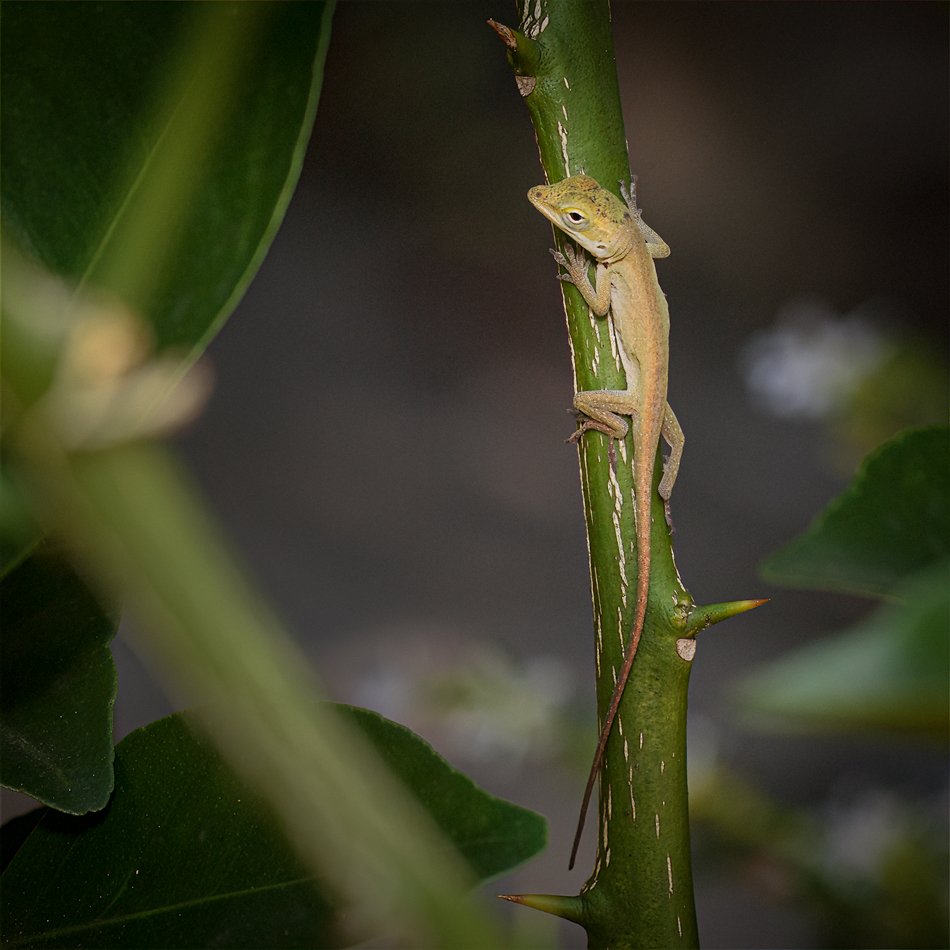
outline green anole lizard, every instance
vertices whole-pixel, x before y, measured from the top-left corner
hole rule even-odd
[[[582,804],[570,860],[573,868],[592,791],[643,630],[650,581],[652,472],[661,434],[671,449],[658,490],[665,503],[669,500],[682,455],[685,436],[667,401],[669,315],[666,299],[658,283],[653,258],[669,256],[669,246],[643,222],[633,193],[622,188],[623,202],[588,176],[574,176],[551,185],[533,187],[528,193],[529,201],[548,219],[590,253],[596,262],[595,284],[589,280],[586,256],[566,245],[564,254],[552,250],[555,260],[568,271],[559,278],[575,285],[594,314],[602,317],[610,312],[621,361],[626,375],[626,389],[576,392],[572,405],[585,418],[570,440],[575,441],[592,428],[618,440],[625,437],[629,425],[621,416],[630,416],[634,427],[634,485],[638,576],[634,624],[598,741]]]

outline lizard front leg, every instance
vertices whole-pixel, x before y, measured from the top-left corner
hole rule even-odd
[[[558,279],[575,285],[592,311],[598,316],[605,316],[609,310],[611,286],[607,265],[597,261],[595,275],[595,284],[592,284],[588,276],[588,266],[587,259],[582,252],[577,252],[571,245],[566,245],[563,253],[551,248],[551,253],[557,263],[567,269],[567,274],[559,274]]]
[[[629,189],[621,180],[620,185],[621,194],[629,210],[646,245],[648,252],[652,258],[664,258],[670,255],[670,247],[652,228],[643,221],[641,209],[637,206],[636,193],[636,176],[633,176]]]
[[[615,439],[623,439],[628,431],[628,423],[620,416],[628,415],[638,407],[637,396],[634,391],[617,391],[600,390],[576,393],[573,402],[575,410],[587,417],[567,441],[576,443],[583,434],[591,429],[602,432]],[[567,269],[567,274],[558,274],[559,279],[575,285],[592,311],[598,316],[605,316],[610,308],[611,282],[607,265],[597,261],[594,285],[588,277],[588,266],[586,257],[568,244],[563,254],[553,249],[551,253],[557,263]]]

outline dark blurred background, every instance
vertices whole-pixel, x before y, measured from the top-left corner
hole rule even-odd
[[[591,605],[575,449],[563,443],[570,430],[571,372],[549,228],[524,197],[542,178],[530,124],[488,17],[517,22],[508,2],[492,4],[341,3],[336,16],[320,107],[300,186],[274,246],[246,297],[208,353],[218,381],[206,413],[179,439],[181,451],[248,566],[305,648],[332,698],[371,707],[414,728],[489,790],[544,813],[551,821],[551,847],[539,859],[488,890],[577,892],[591,863],[593,833],[573,873],[565,866],[594,736]],[[866,802],[944,800],[944,750],[888,737],[777,735],[747,729],[730,702],[730,687],[755,665],[857,622],[874,608],[857,598],[772,588],[757,575],[758,562],[798,533],[844,485],[864,453],[904,424],[945,417],[947,338],[948,7],[929,3],[831,4],[617,3],[613,19],[630,154],[646,219],[673,248],[657,269],[672,310],[670,400],[687,434],[684,462],[673,500],[677,567],[697,602],[771,596],[770,605],[701,635],[691,688],[691,773],[725,766],[779,806],[849,817],[851,860],[869,858],[881,809],[861,827]],[[696,884],[701,936],[706,947],[821,946],[816,914],[762,863],[722,862],[701,823],[697,828]],[[120,637],[117,738],[171,708]],[[566,924],[557,933],[563,947],[583,946],[583,931]]]

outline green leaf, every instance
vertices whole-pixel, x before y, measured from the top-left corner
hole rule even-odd
[[[389,767],[412,791],[443,831],[456,845],[479,879],[489,878],[513,868],[544,848],[546,841],[545,820],[535,813],[489,795],[442,759],[431,747],[408,729],[371,711],[354,707],[340,707],[347,710]]]
[[[240,299],[277,229],[298,176],[317,101],[332,3],[53,3],[9,0],[2,5],[3,148],[0,181],[4,230],[22,249],[54,272],[76,282],[108,273],[108,263],[141,241],[140,266],[161,271],[132,303],[153,326],[159,347],[176,344],[195,357]],[[195,61],[213,66],[217,39],[233,28],[238,61],[228,71],[227,110],[222,116],[214,94],[203,91],[217,74],[175,75]],[[209,23],[196,58],[182,65],[188,46]],[[168,252],[160,255],[160,232],[167,226]],[[169,102],[176,88],[187,93]]]
[[[74,815],[100,809],[107,803],[113,784],[112,710],[116,692],[116,672],[108,645],[116,631],[116,619],[107,614],[66,562],[44,545],[10,572],[0,583],[0,622],[4,634],[0,639],[0,782],[7,787],[26,793],[51,806]]]
[[[4,872],[12,859],[41,819],[48,811],[44,808],[34,808],[33,810],[9,819],[0,829],[0,875]]]
[[[768,579],[792,586],[843,591],[874,596],[889,596],[898,584],[950,555],[950,431],[946,425],[905,431],[869,455],[863,462],[850,486],[820,515],[804,534],[768,559],[761,568]]]
[[[835,637],[816,642],[773,663],[746,679],[739,692],[741,702],[760,724],[810,729],[901,731],[943,737],[948,733],[948,682],[950,662],[947,628],[950,606],[950,565],[943,562],[900,588],[903,604],[888,604],[861,625]]]
[[[324,947],[344,945],[354,934],[344,934],[344,911],[336,906],[331,892],[317,889],[283,838],[272,815],[222,761],[210,745],[190,732],[187,716],[174,715],[129,735],[116,749],[116,789],[105,813],[80,820],[47,811],[11,860],[3,877],[2,938],[7,947]],[[370,712],[342,707],[399,773],[481,877],[500,872],[536,853],[544,844],[545,828],[542,817],[488,795],[456,771],[409,731]]]
[[[10,477],[6,465],[0,463],[0,580],[30,553],[42,538],[42,533],[31,514],[28,501],[19,488]]]

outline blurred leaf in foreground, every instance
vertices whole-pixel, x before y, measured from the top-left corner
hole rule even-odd
[[[2,212],[5,234],[26,253],[69,282],[115,291],[152,325],[158,347],[177,346],[195,358],[240,299],[275,234],[296,183],[315,111],[330,28],[331,3],[53,3],[11,1],[3,3],[0,68],[3,90]]]
[[[0,592],[0,783],[72,815],[100,809],[107,803],[113,784],[112,710],[117,688],[116,673],[109,645],[116,631],[117,619],[105,611],[66,562],[43,544],[1,580]]]
[[[25,838],[4,872],[3,941],[5,946],[192,947],[260,947],[343,946],[357,935],[346,932],[346,909],[315,883],[282,836],[270,811],[222,762],[213,748],[190,731],[187,716],[174,715],[129,735],[116,749],[116,792],[103,815],[74,820],[47,810]],[[545,822],[540,816],[482,792],[410,731],[371,712],[345,707],[342,712],[361,730],[434,818],[480,879],[500,873],[536,854],[545,844]]]

